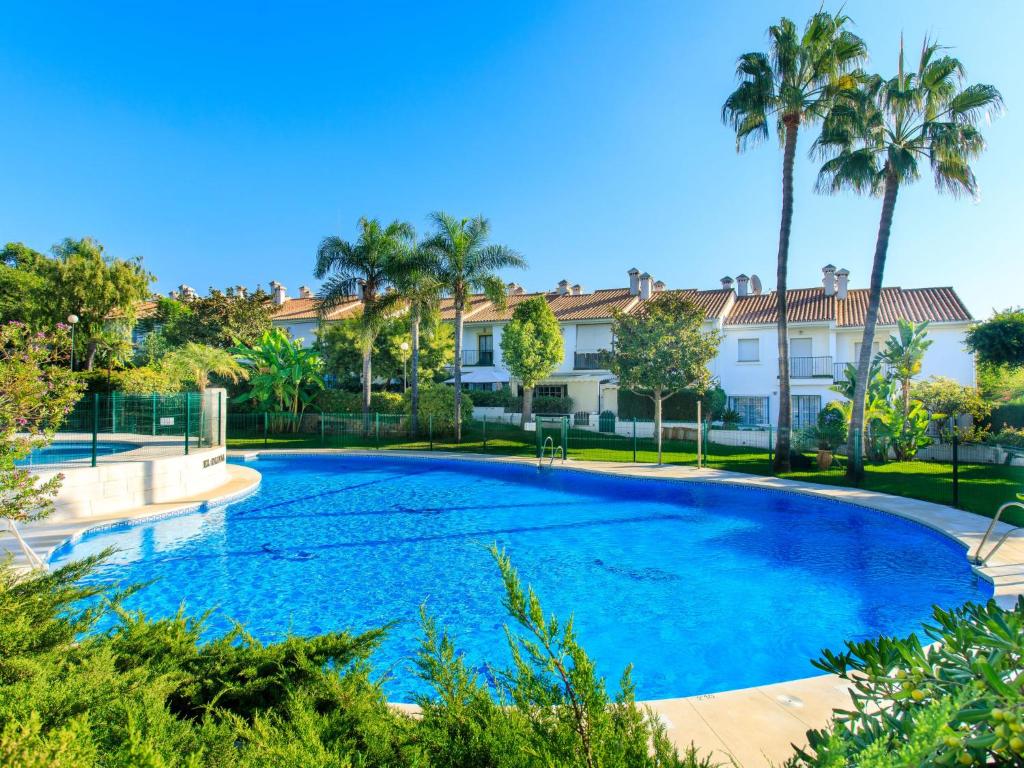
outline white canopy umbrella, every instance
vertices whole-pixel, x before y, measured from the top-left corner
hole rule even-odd
[[[489,369],[470,370],[462,372],[461,380],[463,384],[472,384],[507,383],[510,381],[509,374],[503,370],[493,368]],[[454,384],[454,377],[445,381],[446,384]]]

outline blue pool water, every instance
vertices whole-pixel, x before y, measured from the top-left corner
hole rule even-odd
[[[533,584],[547,611],[575,615],[579,638],[612,683],[631,661],[640,698],[675,697],[767,683],[816,674],[809,662],[824,647],[839,648],[844,640],[918,631],[934,603],[947,607],[990,597],[992,587],[971,573],[961,545],[924,527],[896,517],[838,502],[751,488],[605,477],[581,472],[540,472],[530,466],[381,456],[264,457],[252,464],[264,475],[258,493],[224,508],[93,533],[54,554],[58,563],[112,546],[121,549],[98,576],[133,582],[157,580],[128,602],[152,616],[172,616],[184,599],[191,613],[216,608],[210,629],[223,632],[235,618],[262,640],[348,628],[363,630],[398,620],[376,660],[378,669],[393,671],[385,689],[393,700],[406,700],[419,687],[410,669],[419,639],[418,608],[425,603],[475,667],[506,662],[500,581],[486,548],[493,541],[508,550],[524,581]]]
[[[20,466],[31,466],[72,462],[77,463],[84,463],[91,462],[93,449],[91,441],[58,441],[44,447],[35,449],[24,459],[17,461]],[[137,444],[125,442],[107,441],[98,441],[96,447],[97,458],[124,452],[138,448]]]

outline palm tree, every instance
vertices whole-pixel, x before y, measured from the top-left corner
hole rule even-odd
[[[412,225],[396,220],[383,227],[378,219],[359,219],[360,235],[354,243],[335,236],[325,237],[319,246],[314,274],[317,279],[326,279],[318,294],[320,312],[322,316],[338,305],[351,302],[357,292],[361,292],[362,310],[359,320],[361,350],[363,359],[362,371],[364,420],[368,426],[372,385],[372,355],[374,342],[387,319],[399,307],[400,296],[391,290],[396,277],[404,268],[405,255],[415,237]]]
[[[161,367],[174,375],[180,380],[194,384],[200,393],[204,393],[210,383],[210,376],[214,375],[235,382],[248,378],[248,372],[235,358],[231,352],[219,348],[193,342],[189,342],[183,346],[175,349],[165,355],[161,362]]]
[[[505,246],[487,243],[490,232],[489,220],[481,216],[459,219],[442,212],[434,212],[430,218],[438,230],[422,244],[422,250],[434,260],[437,278],[443,291],[452,298],[455,315],[454,361],[455,437],[457,442],[461,440],[461,358],[464,310],[471,294],[481,292],[501,308],[506,304],[506,288],[496,271],[509,267],[526,268],[526,262],[517,252]]]
[[[793,21],[784,17],[768,30],[770,53],[756,52],[743,54],[738,60],[737,74],[740,84],[722,106],[722,120],[736,131],[737,152],[768,138],[770,121],[774,118],[776,130],[784,149],[782,176],[782,211],[778,249],[776,293],[780,399],[775,460],[775,471],[788,471],[790,467],[791,402],[790,393],[787,300],[788,255],[793,212],[793,172],[799,127],[816,122],[825,115],[837,92],[854,86],[856,80],[848,74],[866,57],[866,47],[861,39],[847,30],[848,16],[821,11],[810,18],[801,35]]]
[[[900,318],[896,333],[887,340],[885,348],[877,355],[881,362],[889,367],[892,377],[900,383],[903,416],[905,421],[910,410],[911,387],[912,379],[921,372],[925,352],[934,343],[927,337],[928,321],[917,324]]]
[[[427,249],[415,245],[407,251],[404,268],[395,275],[395,285],[397,292],[406,303],[408,309],[411,345],[410,354],[411,377],[410,388],[410,437],[416,438],[418,431],[420,336],[422,326],[426,324],[428,328],[436,327],[442,288],[439,278],[436,261]]]
[[[976,195],[977,183],[969,162],[984,150],[985,142],[977,126],[982,117],[1002,108],[1002,97],[994,85],[964,85],[964,68],[958,59],[940,54],[943,48],[925,38],[916,72],[905,72],[902,38],[896,76],[887,80],[877,76],[865,77],[860,87],[847,93],[835,104],[823,123],[822,132],[815,144],[816,154],[827,159],[820,171],[817,184],[818,192],[835,193],[845,189],[882,196],[882,208],[876,242],[852,410],[847,475],[857,481],[863,476],[863,457],[859,450],[858,425],[863,423],[868,373],[882,290],[883,276],[898,189],[920,178],[919,161],[929,161],[937,189],[958,196],[964,193]]]

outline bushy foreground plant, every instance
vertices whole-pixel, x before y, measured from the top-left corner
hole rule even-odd
[[[7,768],[147,768],[184,767],[305,768],[312,766],[503,768],[669,766],[692,768],[709,765],[691,751],[681,759],[670,746],[658,721],[635,706],[627,670],[620,693],[611,699],[568,623],[544,615],[536,595],[522,587],[506,556],[494,551],[507,589],[505,604],[515,622],[507,637],[516,653],[512,669],[495,671],[497,700],[468,669],[449,638],[424,614],[425,639],[418,659],[420,674],[437,695],[421,699],[422,717],[409,716],[388,705],[369,661],[387,628],[356,635],[342,632],[262,644],[238,627],[223,636],[204,642],[204,618],[189,618],[182,612],[170,619],[150,620],[121,606],[128,593],[90,582],[98,557],[81,561],[41,575],[19,575],[0,563],[0,764]]]
[[[934,610],[935,625],[924,628],[930,644],[925,648],[915,634],[905,639],[888,638],[848,644],[843,653],[826,652],[816,666],[853,683],[851,711],[838,711],[831,729],[809,732],[809,749],[799,751],[789,766],[813,768],[869,768],[873,766],[1024,766],[1024,598],[1010,611],[1001,609],[991,600],[987,605],[969,604],[957,610]]]

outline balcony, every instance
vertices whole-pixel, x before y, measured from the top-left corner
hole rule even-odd
[[[494,363],[494,354],[493,350],[487,349],[479,349],[477,350],[467,349],[461,351],[462,364],[465,366],[492,366]]]
[[[789,361],[790,379],[805,378],[815,378],[832,379],[834,375],[833,357],[828,356],[820,357],[791,357]]]
[[[610,370],[612,355],[609,351],[595,351],[591,352],[574,352],[574,370]]]
[[[834,365],[833,379],[837,381],[841,381],[845,379],[845,373],[848,366],[852,366],[855,371],[858,366],[857,362],[841,362]],[[887,376],[892,373],[893,367],[888,364],[880,364],[879,369],[883,375]]]

